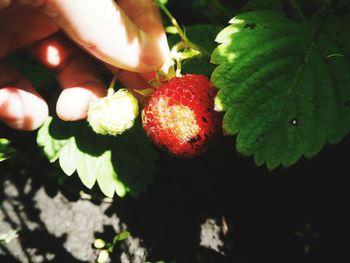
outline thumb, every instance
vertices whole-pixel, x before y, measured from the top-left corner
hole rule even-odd
[[[151,71],[162,66],[168,55],[169,50],[164,31],[160,21],[158,10],[153,6],[153,8],[144,9],[145,5],[149,7],[154,4],[152,0],[139,0],[139,7],[135,0],[133,6],[126,5],[128,15],[135,13],[141,14],[134,19],[142,18],[142,24],[148,25],[142,27],[143,31],[134,22],[130,20],[121,7],[115,4],[113,0],[52,0],[48,1],[42,1],[40,8],[44,13],[54,19],[65,32],[76,42],[94,56],[113,66],[127,70],[142,73]],[[139,13],[146,9],[147,13]],[[39,1],[32,1],[32,3]]]

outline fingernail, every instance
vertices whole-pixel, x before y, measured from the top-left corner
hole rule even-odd
[[[44,122],[48,115],[48,107],[44,100],[38,96],[26,91],[21,89],[14,88],[8,87],[10,88],[4,88],[0,90],[0,118],[9,126],[15,129],[24,130],[34,130],[41,126],[43,122]]]
[[[101,90],[105,91],[105,87],[96,87],[97,83],[90,83],[88,84],[84,84],[83,87],[76,87],[68,88],[64,89],[58,99],[56,106],[56,111],[59,118],[65,121],[75,121],[80,120],[86,118],[89,105],[90,101],[99,97],[103,95]]]

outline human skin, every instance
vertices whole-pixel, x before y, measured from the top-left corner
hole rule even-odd
[[[56,113],[62,120],[73,121],[86,118],[87,109],[90,101],[105,94],[106,88],[100,76],[99,66],[107,67],[112,74],[116,74],[120,82],[126,87],[132,89],[142,89],[148,87],[147,80],[157,68],[162,68],[169,54],[169,50],[159,12],[152,0],[120,0],[116,3],[112,0],[0,0],[0,120],[13,128],[23,130],[35,130],[44,122],[48,114],[48,105],[27,79],[17,70],[6,62],[6,57],[18,51],[25,52],[33,56],[46,66],[54,71],[62,90],[56,105]]]

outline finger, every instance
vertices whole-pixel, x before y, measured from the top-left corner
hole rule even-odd
[[[118,3],[120,7],[131,21],[142,30],[147,33],[160,34],[164,33],[164,30],[159,10],[153,0],[119,0]]]
[[[123,87],[127,88],[131,90],[139,90],[146,89],[151,87],[147,80],[143,78],[141,74],[134,72],[129,71],[116,68],[109,65],[105,65],[108,70],[114,75],[116,75],[118,81],[122,83]]]
[[[11,0],[0,0],[0,10],[5,8],[9,6],[11,4]]]
[[[128,18],[139,28],[148,34],[156,36],[159,40],[159,44],[163,59],[161,64],[159,64],[157,68],[162,67],[169,55],[169,48],[161,17],[160,14],[159,9],[156,5],[153,0],[119,0],[118,4],[122,9],[125,13]],[[153,57],[156,54],[150,50],[150,52],[142,52],[142,60],[147,61],[152,61]],[[144,48],[147,50],[147,47]]]
[[[44,122],[48,115],[48,106],[42,97],[38,94],[27,80],[17,71],[8,65],[1,62],[0,67],[0,120],[4,121],[10,127],[21,130],[35,130]]]
[[[143,78],[138,73],[127,71],[121,71],[118,75],[118,79],[123,85],[129,89],[135,90],[139,90],[151,88],[150,84]]]
[[[123,84],[123,86],[128,88],[133,94],[137,99],[139,103],[143,106],[147,98],[148,97],[137,91],[143,90],[147,90],[146,89],[155,91],[155,88],[148,83],[140,74],[134,72],[126,71],[122,71],[118,76],[119,81]]]
[[[59,28],[57,24],[50,18],[38,10],[30,7],[17,5],[11,5],[10,7],[0,10],[0,59],[8,55],[17,49],[24,47],[38,40],[46,37],[57,31]]]
[[[50,1],[45,1],[41,7],[44,13],[51,17],[78,43],[98,58],[111,65],[131,71],[144,72],[148,72],[162,66],[169,52],[163,31],[160,24],[158,15],[153,10],[148,12],[144,15],[140,16],[139,21],[149,22],[150,26],[144,26],[142,30],[138,27],[128,18],[120,7],[115,4],[113,0],[77,0],[73,1],[69,0],[52,0]],[[141,8],[135,3],[127,10],[137,10]],[[151,1],[141,0],[140,3],[145,6],[151,5]],[[152,25],[156,25],[157,30],[151,30]]]
[[[87,113],[90,101],[99,97],[104,96],[106,92],[106,88],[97,69],[90,59],[80,50],[58,34],[42,41],[31,48],[31,53],[46,66],[56,71],[58,80],[63,89],[57,101],[56,108],[57,115],[63,120],[68,121],[74,121],[86,118]]]

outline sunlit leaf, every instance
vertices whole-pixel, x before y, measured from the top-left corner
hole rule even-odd
[[[5,160],[11,157],[15,152],[15,150],[14,149],[10,147],[10,141],[4,138],[0,138],[0,162]]]
[[[312,157],[320,151],[326,142],[337,143],[347,134],[350,128],[350,56],[350,15],[318,17],[304,23],[296,23],[286,18],[283,14],[272,11],[256,11],[238,15],[230,21],[230,25],[218,34],[217,40],[220,44],[212,53],[212,62],[219,65],[213,73],[211,79],[219,91],[215,101],[216,110],[225,111],[224,122],[224,129],[227,134],[237,135],[236,147],[239,152],[245,155],[253,155],[258,166],[265,163],[270,170],[280,165],[289,166],[295,163],[301,156]]]

